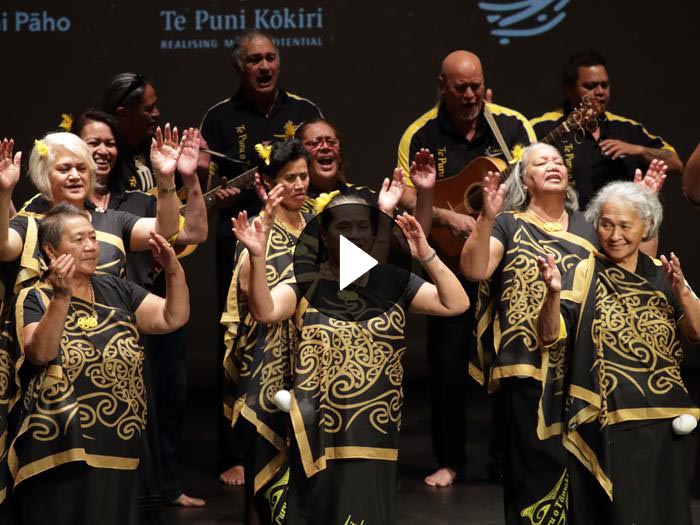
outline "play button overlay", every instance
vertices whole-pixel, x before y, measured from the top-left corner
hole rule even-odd
[[[363,251],[342,235],[340,235],[340,253],[339,276],[339,289],[343,290],[350,284],[357,280],[378,264],[378,261]]]
[[[295,282],[312,307],[329,317],[345,321],[361,322],[374,318],[391,309],[403,295],[409,280],[412,262],[407,241],[392,217],[381,212],[377,207],[361,204],[340,204],[327,209],[309,221],[299,238],[294,251],[294,272]]]

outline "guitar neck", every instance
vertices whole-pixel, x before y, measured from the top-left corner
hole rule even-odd
[[[253,168],[222,184],[215,187],[203,194],[204,201],[207,212],[211,210],[217,203],[216,194],[218,190],[236,188],[243,189],[254,184],[257,168]],[[180,214],[184,216],[187,210],[187,204],[180,207]]]

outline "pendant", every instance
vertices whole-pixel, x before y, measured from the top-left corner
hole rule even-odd
[[[562,231],[563,229],[561,223],[557,222],[543,222],[543,230],[549,233],[554,232]]]
[[[81,329],[86,330],[94,328],[98,326],[98,321],[96,313],[89,315],[79,316],[77,320],[77,324]]]

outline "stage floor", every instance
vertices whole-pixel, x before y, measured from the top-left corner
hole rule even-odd
[[[423,380],[413,380],[406,390],[400,457],[401,487],[397,494],[397,525],[440,524],[481,525],[503,524],[501,485],[488,482],[485,466],[489,460],[487,450],[490,433],[490,401],[483,392],[475,388],[470,390],[468,409],[468,438],[467,449],[469,457],[466,474],[466,480],[447,488],[432,488],[424,485],[423,479],[433,468],[429,434],[429,409],[427,383]],[[185,525],[243,524],[243,489],[239,487],[228,487],[218,482],[215,468],[217,449],[214,399],[203,395],[192,395],[181,450],[183,480],[187,494],[204,498],[208,506],[198,509],[166,508],[163,522],[169,525]],[[700,499],[693,499],[693,523],[700,525]]]

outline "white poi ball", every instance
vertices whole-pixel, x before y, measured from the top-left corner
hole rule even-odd
[[[683,414],[673,419],[672,424],[673,429],[676,434],[680,435],[684,435],[688,434],[694,430],[697,425],[697,421],[695,417],[689,414]]]
[[[291,392],[287,390],[280,390],[275,393],[273,400],[278,409],[286,413],[289,413],[291,408]]]

